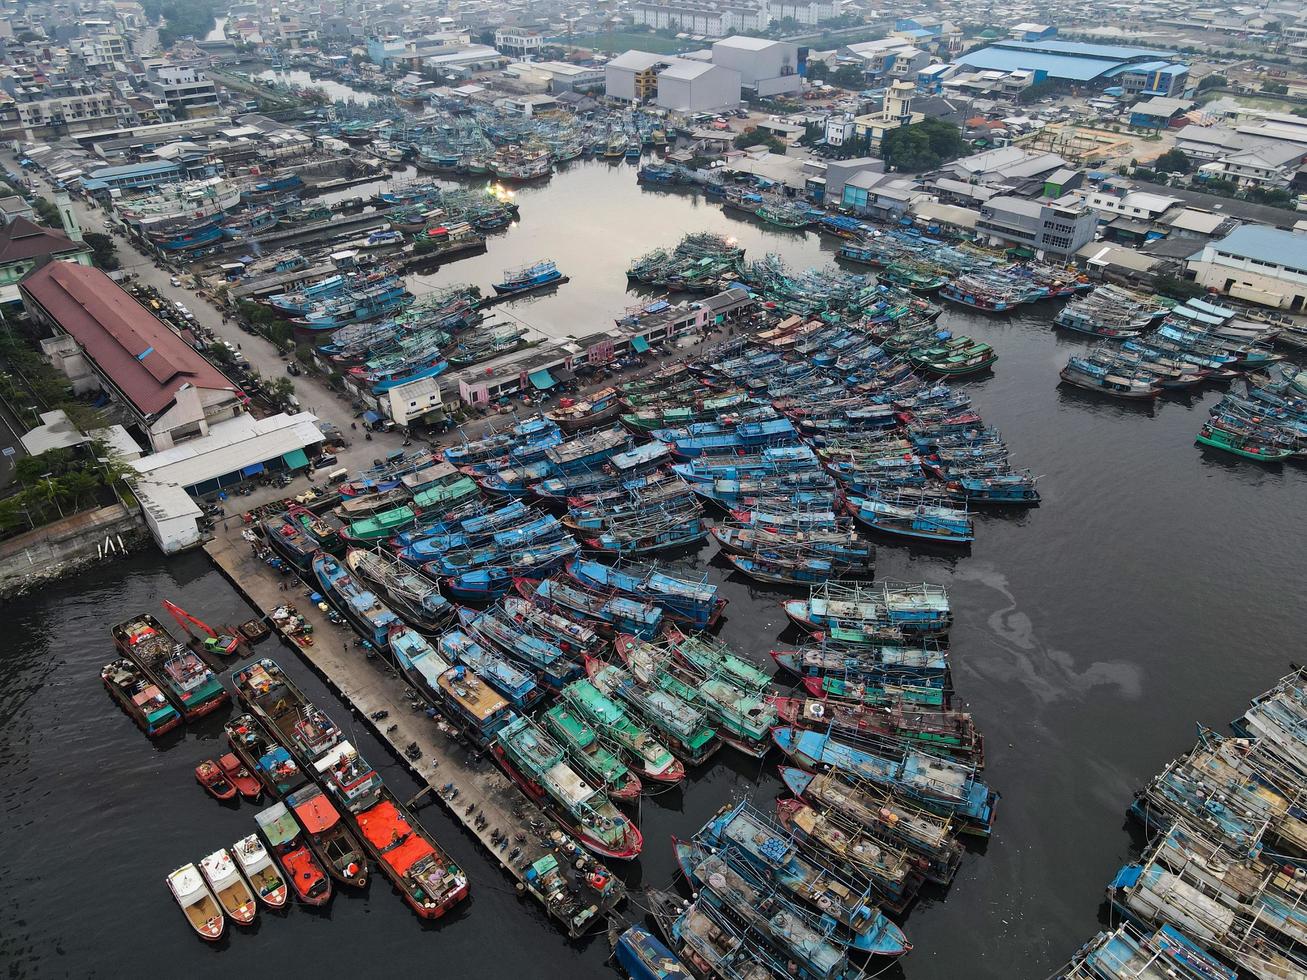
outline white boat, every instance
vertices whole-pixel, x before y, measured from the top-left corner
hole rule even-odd
[[[258,898],[271,908],[282,908],[287,900],[288,888],[279,871],[256,834],[252,834],[233,845],[232,851],[240,870]]]
[[[219,849],[201,860],[201,870],[212,892],[217,898],[222,911],[240,925],[253,922],[257,909],[253,893],[240,875],[230,853],[225,849]]]
[[[225,918],[218,904],[194,864],[188,863],[172,872],[166,879],[166,883],[193,929],[206,941],[216,941],[223,935]]]
[[[184,181],[164,186],[154,193],[115,203],[113,208],[127,221],[146,225],[179,219],[199,219],[225,212],[235,207],[240,201],[241,189],[239,185],[219,176],[200,180]]]

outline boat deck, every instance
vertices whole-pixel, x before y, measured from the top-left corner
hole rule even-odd
[[[334,626],[313,603],[299,603],[300,613],[313,625],[316,642],[302,647],[278,628],[278,635],[355,711],[358,723],[367,723],[378,740],[388,745],[396,759],[401,760],[464,831],[478,840],[489,855],[517,882],[524,881],[527,866],[553,851],[536,838],[529,825],[534,820],[553,825],[497,768],[485,762],[473,763],[468,749],[442,733],[425,714],[410,711],[404,695],[408,687],[398,672],[391,674],[365,658],[353,645],[354,634],[347,626]],[[220,571],[252,605],[264,613],[285,602],[287,594],[278,588],[284,579],[255,557],[237,528],[219,532],[204,548]],[[508,855],[518,843],[514,840],[502,849],[494,845],[490,835],[495,831],[526,835],[519,855],[510,861]],[[403,748],[414,741],[423,753],[417,763],[407,762]],[[459,790],[456,798],[447,801],[441,789],[451,783]],[[378,710],[390,713],[380,724],[367,719]],[[614,905],[626,896],[619,890]],[[611,913],[612,905],[601,909],[601,914]],[[485,816],[482,824],[475,823],[478,815]]]

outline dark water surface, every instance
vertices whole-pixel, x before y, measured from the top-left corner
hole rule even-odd
[[[889,973],[913,979],[1044,977],[1095,930],[1102,889],[1131,848],[1122,817],[1135,788],[1193,741],[1194,721],[1221,726],[1302,656],[1307,473],[1297,468],[1269,470],[1204,454],[1191,442],[1217,392],[1163,402],[1151,413],[1057,389],[1056,371],[1082,342],[1053,333],[1047,305],[1004,321],[948,310],[940,322],[994,344],[1001,355],[994,375],[968,387],[987,422],[1001,428],[1018,462],[1042,475],[1043,507],[1017,516],[982,517],[971,555],[945,559],[882,546],[878,575],[947,584],[956,610],[952,647],[956,684],[987,738],[987,779],[1002,792],[993,840],[968,857],[949,892],[926,896],[904,923],[916,950]],[[424,927],[378,875],[364,897],[341,892],[323,914],[296,907],[281,916],[261,912],[255,932],[236,929],[215,949],[191,935],[162,881],[168,871],[252,832],[255,805],[228,808],[204,796],[190,772],[198,760],[221,751],[222,713],[152,745],[99,686],[98,668],[113,657],[109,626],[168,597],[212,622],[240,621],[249,611],[202,555],[130,558],[6,605],[0,675],[0,795],[4,824],[0,861],[0,960],[11,976],[176,973],[204,976],[399,974],[499,978],[612,976],[604,941],[571,946],[435,806],[420,815],[470,872],[473,898],[446,922]],[[548,297],[513,305],[517,314],[555,335],[597,330],[638,298],[623,292],[630,257],[704,227],[734,233],[753,254],[776,250],[801,267],[828,260],[833,245],[735,220],[691,197],[638,190],[632,167],[585,163],[522,195],[523,223],[491,241],[489,254],[445,268],[433,282],[488,281],[503,268],[551,256],[574,280]],[[777,792],[773,757],[761,766],[725,749],[686,790],[645,801],[641,818],[647,850],[628,880],[663,885],[674,875],[669,835],[690,833],[724,801],[750,793],[766,807]],[[721,636],[761,661],[783,631],[782,592],[727,576],[709,547],[681,564],[706,567],[730,600]],[[342,725],[348,713],[293,653],[270,642],[264,645]],[[354,740],[404,798],[416,788],[405,770],[354,720]]]

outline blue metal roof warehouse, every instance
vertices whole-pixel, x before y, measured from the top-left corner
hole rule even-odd
[[[1130,64],[1176,58],[1177,52],[1111,45],[1103,45],[1055,40],[1029,42],[1012,40],[997,42],[984,48],[958,56],[957,63],[981,70],[1033,71],[1038,81],[1046,78],[1077,82],[1086,82],[1118,72]]]

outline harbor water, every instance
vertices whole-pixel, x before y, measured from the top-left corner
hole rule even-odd
[[[1013,516],[983,514],[970,554],[948,557],[881,545],[878,578],[940,582],[952,591],[954,681],[986,738],[987,781],[1002,793],[992,840],[969,853],[948,892],[927,891],[904,923],[915,950],[883,975],[916,979],[1045,977],[1097,929],[1103,888],[1131,850],[1123,815],[1135,789],[1191,743],[1197,720],[1220,728],[1302,656],[1304,558],[1301,543],[1307,474],[1302,468],[1265,469],[1199,450],[1192,441],[1218,392],[1164,398],[1153,410],[1113,404],[1057,386],[1057,371],[1085,341],[1051,329],[1054,305],[1045,303],[1004,320],[947,309],[940,324],[992,344],[1001,356],[992,375],[966,383],[985,422],[1001,429],[1017,463],[1041,475],[1042,507]],[[193,765],[224,750],[221,713],[151,744],[102,690],[97,671],[114,656],[108,628],[136,611],[160,616],[163,597],[214,623],[244,620],[250,611],[200,553],[167,560],[145,555],[109,564],[3,607],[9,636],[0,663],[0,799],[5,817],[0,957],[11,977],[138,973],[162,963],[194,977],[253,975],[272,967],[296,975],[374,975],[378,969],[485,978],[613,977],[604,937],[570,944],[534,904],[515,898],[509,882],[435,804],[420,809],[421,819],[469,870],[473,897],[444,921],[423,925],[378,875],[364,895],[340,893],[323,913],[297,906],[209,947],[190,933],[163,883],[167,871],[252,832],[255,805],[219,805],[195,785]],[[520,190],[521,224],[490,238],[487,254],[448,265],[416,285],[489,284],[505,269],[552,257],[572,281],[550,293],[497,308],[554,338],[596,332],[642,298],[625,290],[629,259],[699,229],[733,234],[754,258],[773,250],[799,269],[831,260],[835,243],[738,219],[689,194],[640,190],[631,165],[577,163],[539,187]],[[640,884],[667,885],[675,873],[669,837],[690,834],[722,803],[748,795],[767,808],[779,791],[774,755],[760,764],[724,750],[683,790],[644,800],[639,815],[647,850],[625,873],[637,916]],[[677,564],[707,571],[729,600],[720,636],[761,663],[787,633],[778,600],[792,593],[730,576],[711,543]],[[417,785],[356,718],[348,720],[357,745],[405,799]],[[344,726],[349,713],[291,652],[271,641],[263,646]]]

